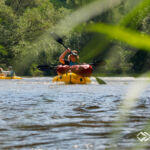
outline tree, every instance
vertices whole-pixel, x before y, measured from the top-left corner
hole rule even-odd
[[[14,56],[14,52],[13,54],[12,46],[17,42],[16,38],[17,39],[16,35],[14,34],[16,30],[17,25],[16,22],[16,17],[11,8],[5,5],[5,1],[3,0],[1,1],[0,2],[0,34],[1,32],[0,37],[0,43],[1,47],[0,50],[1,48],[0,52],[1,50],[0,61],[1,59],[0,63],[4,63],[9,64],[13,58]]]

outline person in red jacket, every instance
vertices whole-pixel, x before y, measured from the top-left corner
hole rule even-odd
[[[59,58],[59,62],[65,65],[70,65],[68,66],[77,65],[79,60],[78,52],[76,50],[72,50],[72,52],[69,48],[67,49],[63,52]],[[69,55],[68,56],[68,60],[65,60],[65,57],[68,53]]]

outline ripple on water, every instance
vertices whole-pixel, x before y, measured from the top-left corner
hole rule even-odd
[[[89,85],[59,85],[51,83],[52,78],[47,78],[28,78],[18,81],[1,81],[0,92],[1,96],[0,101],[0,148],[5,149],[22,149],[26,150],[34,148],[36,149],[51,150],[59,149],[60,150],[83,149],[92,149],[96,150],[101,149],[112,148],[110,135],[115,128],[119,123],[115,121],[118,113],[118,108],[120,105],[129,85],[132,80],[127,78],[123,80],[119,78],[103,78],[107,81],[107,85],[99,85],[95,84]],[[129,114],[127,121],[121,129],[121,137],[118,142],[114,147],[118,148],[118,145],[125,149],[133,146],[137,140],[136,136],[138,132],[142,130],[144,126],[149,119],[150,114],[149,109],[150,105],[150,87],[148,87],[138,100],[134,107]]]

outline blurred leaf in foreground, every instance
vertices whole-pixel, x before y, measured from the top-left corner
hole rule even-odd
[[[143,49],[149,51],[150,51],[150,36],[146,34],[143,34],[139,32],[129,29],[119,26],[109,25],[101,23],[99,23],[97,24],[89,25],[86,30],[89,31],[103,33],[101,34],[106,34],[108,36],[113,39],[119,40],[128,44],[137,48]]]

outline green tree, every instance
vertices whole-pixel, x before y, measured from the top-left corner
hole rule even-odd
[[[17,38],[15,34],[14,34],[16,30],[17,26],[16,21],[16,17],[12,10],[9,6],[5,5],[5,1],[3,0],[1,1],[0,2],[0,34],[1,32],[0,36],[0,40],[1,50],[0,61],[1,59],[0,63],[4,63],[9,64],[12,60],[14,56],[14,51],[12,50],[12,46],[16,44],[17,42]]]
[[[63,18],[63,16],[67,13],[68,13],[67,9],[63,8],[60,8],[56,10],[53,6],[54,5],[48,1],[50,0],[39,0],[36,6],[37,7],[28,7],[21,16],[18,16],[17,27],[16,33],[19,38],[19,42],[14,47],[13,45],[13,50],[16,52],[15,63],[17,67],[17,72],[21,72],[21,74],[28,74],[30,69],[30,65],[31,67],[33,62],[34,64],[42,63],[46,62],[44,61],[49,59],[51,61],[45,61],[48,63],[54,63],[56,58],[52,58],[54,51],[58,50],[57,48],[57,44],[51,44],[54,42],[50,40],[50,35],[51,29],[56,23],[59,19]],[[41,59],[40,55],[44,53],[48,55],[46,55]],[[30,6],[30,3],[27,5]]]

